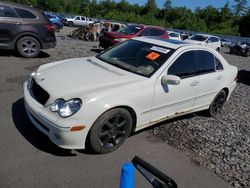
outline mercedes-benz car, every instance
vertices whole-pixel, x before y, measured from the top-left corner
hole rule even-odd
[[[51,141],[60,147],[71,149],[82,149],[90,146],[96,153],[106,153],[117,149],[131,133],[168,119],[197,111],[206,110],[210,115],[219,117],[224,104],[229,98],[236,85],[237,68],[231,65],[216,51],[204,46],[189,45],[180,41],[150,37],[137,37],[115,46],[93,57],[70,59],[46,64],[39,67],[24,84],[24,101],[29,118],[38,129],[48,136]]]

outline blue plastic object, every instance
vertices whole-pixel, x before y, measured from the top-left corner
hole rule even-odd
[[[123,164],[122,167],[120,182],[120,188],[134,188],[135,171],[135,168],[133,164],[128,162],[127,162]]]

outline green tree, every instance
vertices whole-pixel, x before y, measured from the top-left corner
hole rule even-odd
[[[142,12],[143,15],[145,15],[149,14],[153,16],[155,15],[158,8],[157,7],[155,0],[147,0],[147,3],[146,3]]]
[[[235,4],[236,3],[233,7],[235,16],[240,16],[244,15],[247,11],[247,0],[234,0]]]

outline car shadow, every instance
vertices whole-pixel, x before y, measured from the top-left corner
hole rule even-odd
[[[250,86],[250,71],[244,70],[239,70],[238,73],[237,77],[237,81],[238,83],[242,83],[242,84]]]
[[[33,146],[40,150],[51,154],[57,156],[76,156],[76,154],[72,153],[72,150],[63,149],[58,147],[50,141],[48,137],[42,133],[33,125],[29,119],[24,106],[24,99],[22,98],[13,103],[12,108],[12,116],[14,124],[17,129],[22,135],[25,139],[29,141]]]
[[[14,50],[0,50],[0,56],[5,57],[14,57],[25,58],[23,57]],[[51,56],[47,53],[43,51],[41,51],[37,57],[34,58],[39,58],[43,59],[41,58],[47,58]]]

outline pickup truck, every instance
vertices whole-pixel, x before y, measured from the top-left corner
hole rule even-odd
[[[66,22],[68,26],[72,27],[77,26],[87,26],[92,23],[95,22],[90,19],[86,17],[82,16],[73,16],[75,17],[70,17],[66,18]]]

